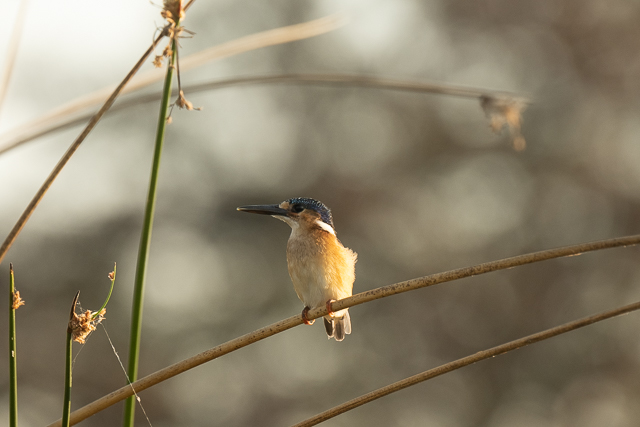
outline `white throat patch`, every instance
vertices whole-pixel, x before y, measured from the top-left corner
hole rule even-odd
[[[272,217],[280,220],[286,223],[293,229],[297,228],[298,227],[298,223],[287,216],[277,215],[272,215]]]

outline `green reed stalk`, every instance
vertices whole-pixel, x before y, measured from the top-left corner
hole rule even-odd
[[[78,291],[75,296],[71,308],[69,322],[67,328],[66,344],[65,367],[65,384],[63,408],[62,421],[62,427],[68,427],[70,419],[71,399],[72,375],[72,334],[71,321],[73,318],[77,301],[79,296],[80,291]]]
[[[14,279],[13,265],[10,263],[10,276],[9,299],[9,363],[10,391],[9,395],[10,399],[9,411],[10,427],[17,427],[18,423],[17,387],[17,375],[16,352],[15,316],[14,299],[15,286]]]
[[[172,53],[167,70],[164,82],[163,93],[158,121],[154,155],[143,227],[139,249],[134,288],[134,296],[132,306],[132,318],[131,323],[128,368],[127,372],[129,381],[134,382],[137,378],[140,347],[144,291],[155,208],[158,176],[170,101],[173,75],[177,49],[177,42],[172,40]],[[130,427],[134,426],[135,406],[136,401],[132,395],[125,403],[125,409],[123,423],[123,427]]]

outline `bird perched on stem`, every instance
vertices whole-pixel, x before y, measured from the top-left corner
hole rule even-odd
[[[238,207],[238,211],[260,214],[270,215],[287,223],[292,229],[287,245],[287,256],[288,270],[298,297],[305,306],[302,312],[302,319],[305,324],[313,324],[307,317],[308,310],[326,305],[329,314],[323,318],[327,336],[341,342],[346,334],[351,334],[351,324],[348,309],[332,312],[331,302],[351,296],[355,277],[355,265],[358,254],[343,246],[336,236],[331,211],[321,202],[311,198],[292,198],[279,204],[269,205],[255,205]]]

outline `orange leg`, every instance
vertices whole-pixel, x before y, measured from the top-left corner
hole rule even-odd
[[[305,307],[302,311],[302,315],[301,313],[302,319],[304,324],[308,325],[312,325],[315,321],[315,319],[311,320],[312,321],[308,320],[307,315],[310,309],[310,308],[305,306]]]
[[[331,308],[331,303],[337,301],[335,300],[331,299],[326,302],[326,307],[328,314],[328,315],[333,317],[334,313]]]

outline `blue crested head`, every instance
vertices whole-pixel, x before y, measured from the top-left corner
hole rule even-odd
[[[335,228],[333,223],[332,216],[330,209],[320,201],[310,198],[302,197],[298,197],[287,200],[293,212],[300,212],[305,209],[313,210],[319,214],[322,221],[327,224],[334,228]]]

